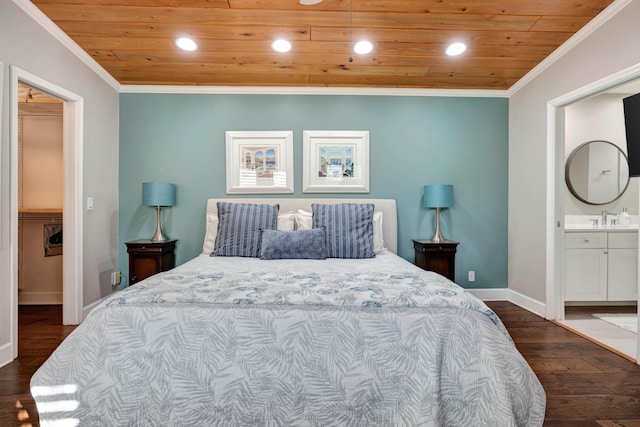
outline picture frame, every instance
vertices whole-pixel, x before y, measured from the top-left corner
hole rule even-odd
[[[293,142],[293,131],[225,131],[226,147],[226,194],[271,194],[294,193]]]
[[[327,131],[305,130],[303,134],[303,193],[369,193],[369,131]]]

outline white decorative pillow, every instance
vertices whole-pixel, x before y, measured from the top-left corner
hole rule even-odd
[[[284,231],[293,231],[295,223],[295,212],[291,211],[291,212],[282,213],[278,215],[277,224],[277,230]]]
[[[210,255],[213,251],[215,243],[217,233],[218,223],[218,219],[217,215],[213,214],[206,214],[206,232],[204,241],[203,246],[203,255]]]
[[[206,232],[204,241],[202,255],[210,255],[213,251],[215,244],[218,226],[218,217],[214,214],[206,214]],[[277,225],[277,229],[283,231],[294,231],[295,215],[294,211],[283,213],[278,215]]]
[[[384,244],[383,235],[383,213],[380,211],[375,211],[373,217],[373,229],[374,251],[377,253],[386,249]],[[299,230],[312,229],[312,212],[299,209],[295,216],[298,231]]]
[[[380,211],[375,211],[373,217],[373,229],[374,251],[377,253],[382,251],[386,249],[383,238],[383,213]]]
[[[312,212],[299,209],[295,216],[296,225],[298,230],[305,230],[312,229]]]

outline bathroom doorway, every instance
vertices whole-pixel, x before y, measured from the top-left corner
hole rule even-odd
[[[637,178],[632,178],[624,197],[613,200],[605,206],[583,203],[571,194],[565,181],[565,165],[573,150],[590,140],[608,140],[626,153],[626,139],[622,101],[624,97],[640,92],[640,66],[631,68],[549,102],[549,127],[555,131],[550,134],[548,149],[554,153],[550,164],[553,177],[550,181],[554,190],[552,216],[548,216],[550,243],[553,253],[547,290],[547,317],[583,336],[637,363],[640,344],[636,334],[620,326],[631,322],[637,332],[638,282],[638,215],[640,191]],[[621,228],[618,213],[632,212],[630,228],[627,223]],[[613,292],[607,287],[613,282],[617,283]],[[620,277],[624,278],[623,293],[620,287]],[[619,321],[632,315],[631,321]],[[613,126],[603,135],[604,127]],[[566,274],[574,275],[573,281]],[[608,221],[603,227],[605,215]]]
[[[565,163],[570,174],[565,189],[565,316],[564,324],[631,359],[636,360],[636,337],[638,249],[638,179],[629,179],[623,99],[640,91],[640,84],[630,83],[578,101],[565,107]]]

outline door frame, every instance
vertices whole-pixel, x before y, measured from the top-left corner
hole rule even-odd
[[[564,211],[564,193],[565,107],[577,101],[640,78],[640,64],[636,64],[585,86],[549,101],[547,106],[547,186],[546,251],[547,255],[546,264],[546,318],[552,320],[564,320]],[[640,336],[638,342],[638,353],[640,356]]]
[[[10,261],[11,331],[12,355],[15,359],[18,354],[18,221],[18,83],[20,82],[43,91],[63,101],[63,226],[64,231],[63,250],[63,325],[76,325],[82,321],[83,313],[83,179],[83,123],[84,99],[76,94],[15,66],[10,66],[10,142],[11,146],[10,173]]]

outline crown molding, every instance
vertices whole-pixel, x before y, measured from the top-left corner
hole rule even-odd
[[[160,85],[123,85],[119,88],[121,93],[144,93],[167,94],[256,94],[283,95],[339,95],[362,96],[403,96],[454,97],[495,97],[504,98],[508,97],[506,90],[445,89],[394,88],[331,87],[302,87],[240,86],[182,86]]]
[[[575,47],[619,12],[634,0],[616,0],[560,46],[506,91],[509,98],[541,74],[553,64]]]
[[[28,0],[13,0],[13,2],[35,21],[68,49],[79,59],[85,64],[108,84],[119,92],[121,87],[120,83],[115,79],[74,41],[65,33],[49,18],[39,9],[32,3]]]

